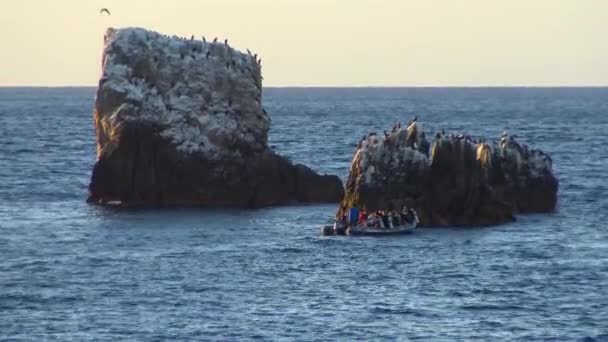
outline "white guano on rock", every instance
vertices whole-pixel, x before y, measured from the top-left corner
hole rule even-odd
[[[148,122],[161,128],[161,135],[175,145],[177,150],[188,154],[199,153],[214,160],[225,155],[237,156],[242,152],[237,146],[246,146],[252,150],[262,151],[267,149],[267,139],[270,121],[261,104],[261,67],[257,58],[249,53],[240,52],[223,42],[217,43],[165,35],[140,28],[107,29],[105,38],[103,68],[99,91],[124,101],[110,112],[100,112],[100,127],[115,128],[128,121]]]

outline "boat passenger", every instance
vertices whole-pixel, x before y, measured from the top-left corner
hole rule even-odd
[[[382,226],[382,215],[381,211],[377,211],[376,214],[376,218],[375,227],[377,228],[381,228]]]
[[[367,219],[367,214],[365,210],[361,210],[359,214],[359,217],[358,224],[364,224],[364,223]]]
[[[400,223],[399,214],[398,216],[395,212],[391,212],[391,215],[390,215],[393,226],[396,227],[400,225]]]
[[[369,226],[375,228],[379,228],[380,226],[380,220],[378,215],[376,214],[372,214],[372,217],[371,222]]]
[[[347,218],[349,226],[355,226],[358,224],[359,218],[359,209],[354,207],[352,207],[351,209],[350,207],[348,214],[348,218]]]
[[[410,215],[411,219],[411,222],[415,222],[417,217],[416,213],[414,209],[410,208],[408,211]]]
[[[411,209],[404,207],[401,214],[402,220],[408,224],[413,222],[414,220],[413,215],[411,215]]]
[[[387,213],[387,217],[389,222],[389,228],[394,228],[398,225],[395,224],[393,216],[392,211],[390,211]]]
[[[382,222],[383,226],[383,228],[390,228],[390,225],[388,217],[384,212],[382,212],[381,217]]]
[[[336,231],[340,228],[341,224],[342,224],[338,218],[337,217],[334,221],[333,228],[334,231]]]

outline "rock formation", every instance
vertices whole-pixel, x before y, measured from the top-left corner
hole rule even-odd
[[[346,193],[337,215],[342,215],[348,207],[360,207],[368,211],[398,209],[406,206],[416,208],[422,226],[461,225],[490,225],[512,221],[517,213],[554,211],[557,200],[558,182],[552,171],[552,160],[547,154],[519,143],[511,136],[504,134],[498,142],[478,142],[466,135],[448,136],[438,133],[430,148],[420,124],[415,122],[404,128],[394,127],[391,133],[380,135],[371,134],[360,142],[354,156],[346,186]]]
[[[342,182],[335,176],[321,176],[302,165],[294,165],[286,159],[275,154],[268,146],[270,119],[261,104],[262,87],[261,66],[255,55],[240,52],[230,47],[227,42],[218,43],[168,36],[138,28],[109,29],[105,36],[101,77],[98,88],[94,114],[97,140],[97,158],[89,188],[89,201],[104,204],[114,203],[129,206],[216,206],[257,207],[302,202],[338,202],[343,196]]]

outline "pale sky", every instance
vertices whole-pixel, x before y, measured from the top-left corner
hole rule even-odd
[[[54,86],[96,85],[100,72],[100,63],[104,31],[108,27],[140,26],[170,34],[228,38],[231,45],[242,50],[248,48],[262,56],[264,86],[589,86],[608,85],[608,0],[210,0],[0,0],[0,86],[29,85]],[[109,8],[113,16],[99,15],[101,7]]]

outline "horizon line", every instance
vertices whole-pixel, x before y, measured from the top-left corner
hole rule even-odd
[[[263,86],[263,88],[286,89],[304,89],[325,88],[330,89],[351,88],[355,89],[359,88],[364,89],[376,88],[381,89],[417,88],[421,89],[428,88],[608,88],[608,84],[604,85],[273,85]],[[44,89],[59,88],[97,88],[97,85],[0,85],[0,88],[40,88]]]

